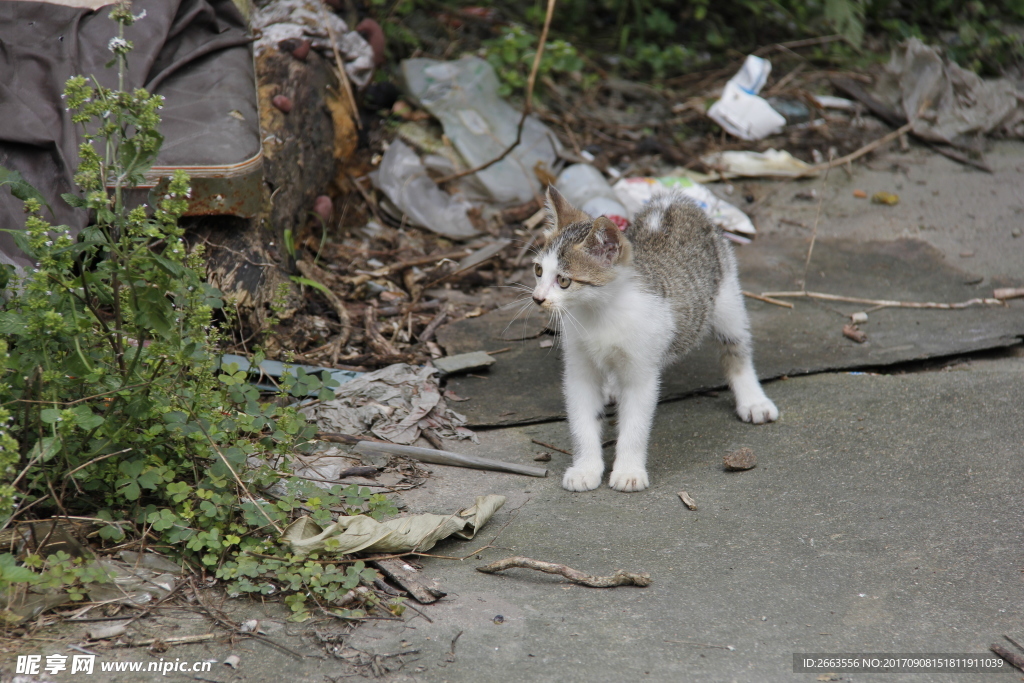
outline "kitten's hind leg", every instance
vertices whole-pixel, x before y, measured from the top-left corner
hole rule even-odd
[[[604,469],[601,441],[603,413],[603,379],[597,369],[579,354],[567,353],[563,382],[569,425],[573,441],[573,463],[564,474],[562,484],[565,489],[572,491],[585,491],[595,489],[600,485]]]
[[[779,413],[777,407],[764,393],[753,366],[751,338],[748,319],[744,305],[743,297],[737,278],[733,275],[723,281],[715,306],[713,321],[713,329],[715,336],[723,346],[721,361],[723,369],[736,402],[736,411],[741,420],[758,424],[777,420]]]

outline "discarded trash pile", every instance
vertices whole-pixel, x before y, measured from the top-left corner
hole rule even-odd
[[[817,175],[831,166],[849,163],[910,134],[964,164],[986,169],[978,151],[978,135],[1019,135],[1024,112],[1008,81],[987,82],[947,62],[933,49],[912,40],[898,49],[879,77],[812,69],[810,62],[779,49],[784,75],[772,79],[771,48],[749,56],[737,72],[713,71],[668,80],[662,90],[608,78],[587,89],[545,77],[543,99],[526,116],[498,96],[498,79],[489,63],[472,55],[448,61],[420,58],[402,61],[390,98],[380,101],[378,90],[363,95],[371,148],[350,162],[344,232],[336,237],[313,225],[293,245],[305,299],[265,345],[271,357],[290,351],[298,361],[367,371],[398,362],[420,364],[444,355],[434,338],[439,326],[488,312],[521,296],[515,285],[530,285],[529,255],[545,218],[540,206],[544,187],[553,181],[569,199],[591,213],[609,216],[623,228],[653,194],[671,189],[682,191],[699,203],[736,243],[746,244],[755,237],[757,197],[734,187],[745,178],[799,178]],[[717,125],[730,136],[706,135]],[[851,98],[813,93],[833,91]]]

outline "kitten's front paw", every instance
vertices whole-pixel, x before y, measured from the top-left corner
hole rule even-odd
[[[649,481],[647,472],[643,469],[613,470],[609,480],[609,486],[616,490],[624,492],[632,492],[644,490],[649,486]]]
[[[603,469],[588,468],[581,466],[576,466],[568,468],[564,474],[562,484],[564,488],[570,491],[587,491],[595,489],[600,485],[603,472]]]
[[[779,413],[778,409],[772,401],[766,397],[761,400],[748,404],[737,405],[736,412],[740,419],[745,422],[751,422],[755,424],[761,424],[774,421],[778,419]]]

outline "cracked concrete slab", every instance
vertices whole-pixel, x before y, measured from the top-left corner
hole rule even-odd
[[[956,310],[882,309],[870,312],[868,322],[859,326],[868,336],[864,344],[843,337],[842,329],[850,314],[872,308],[863,304],[787,298],[795,306],[792,310],[750,298],[746,299],[754,339],[755,363],[761,380],[833,370],[873,367],[1015,345],[1024,335],[1024,301],[1011,301],[1005,306],[977,306]],[[497,426],[563,418],[560,350],[555,346],[541,346],[546,316],[532,305],[520,317],[515,306],[477,318],[465,319],[443,329],[437,337],[450,354],[510,347],[488,371],[449,379],[448,387],[469,400],[458,407],[473,426]],[[992,288],[1017,284],[1012,278],[980,278],[948,264],[941,252],[920,240],[869,241],[828,237],[816,241],[807,277],[807,291],[867,299],[951,303],[992,296]],[[800,291],[809,239],[774,235],[736,250],[744,289],[753,292]],[[715,343],[707,341],[702,347],[664,371],[661,398],[667,400],[725,386]]]
[[[660,405],[652,437],[650,490],[628,495],[604,487],[583,494],[563,491],[557,475],[544,480],[436,467],[430,489],[406,496],[412,508],[453,501],[469,492],[500,492],[510,500],[478,543],[444,543],[434,553],[459,557],[489,542],[506,522],[492,548],[464,561],[422,558],[425,572],[440,579],[451,596],[408,623],[377,622],[358,629],[347,644],[367,651],[392,652],[402,647],[420,650],[396,680],[471,682],[519,680],[560,681],[684,680],[769,682],[794,680],[792,653],[918,652],[982,654],[1003,635],[1024,636],[1024,585],[1020,573],[1024,523],[1018,485],[1024,475],[1024,423],[1017,419],[1024,396],[1024,360],[1020,356],[964,363],[942,371],[893,375],[849,373],[815,375],[771,383],[766,390],[783,411],[779,423],[758,428],[735,420],[728,396],[692,398]],[[654,582],[647,588],[588,589],[560,578],[519,568],[488,576],[474,568],[511,554],[559,562],[590,573],[611,574],[617,569],[650,572]],[[565,422],[486,431],[477,454],[529,463],[541,440],[566,449],[570,442]],[[743,445],[755,450],[759,465],[748,472],[725,472],[722,455]],[[947,674],[901,674],[900,681],[957,680]],[[686,489],[698,504],[697,512],[686,509],[676,494]],[[553,450],[553,470],[563,471],[569,458]],[[1007,668],[985,680],[1017,680],[1018,675]],[[843,681],[871,680],[867,674],[843,674]]]

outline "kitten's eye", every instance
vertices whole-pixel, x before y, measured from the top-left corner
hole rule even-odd
[[[563,275],[557,275],[557,282],[560,287],[564,289],[568,288],[573,280]]]
[[[535,274],[537,277],[541,277],[543,273],[543,269],[541,265],[539,264],[535,264]]]

